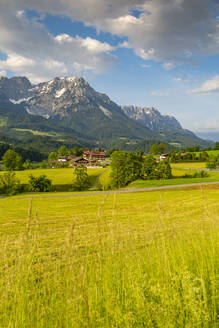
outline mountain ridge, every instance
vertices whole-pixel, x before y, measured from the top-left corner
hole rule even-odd
[[[16,110],[26,111],[28,124],[31,125],[31,116],[47,118],[48,126],[65,129],[72,132],[72,135],[79,135],[85,139],[95,140],[99,144],[108,144],[113,140],[127,139],[128,140],[156,140],[170,143],[187,144],[198,144],[206,145],[207,143],[197,137],[190,131],[182,129],[180,123],[173,117],[167,115],[163,115],[155,108],[148,109],[147,107],[127,106],[119,106],[114,102],[105,94],[95,91],[83,77],[65,77],[61,78],[57,77],[47,82],[43,82],[33,86],[30,81],[25,77],[14,77],[9,79],[5,78],[0,78],[0,106],[3,98],[5,103],[13,105]],[[44,120],[42,125],[46,125]]]

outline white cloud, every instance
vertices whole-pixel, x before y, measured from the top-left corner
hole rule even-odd
[[[6,77],[7,76],[7,72],[5,70],[1,70],[0,73],[0,77]]]
[[[61,34],[54,37],[46,30],[44,25],[29,20],[25,15],[24,11],[16,11],[13,13],[7,11],[3,12],[0,9],[0,51],[7,55],[7,60],[0,60],[0,70],[9,70],[14,73],[24,75],[28,77],[34,82],[42,80],[46,80],[55,76],[82,74],[87,71],[97,73],[101,73],[117,62],[116,58],[112,53],[115,48],[105,42],[101,42],[90,37],[82,38],[78,36],[72,37],[66,34]]]
[[[197,94],[210,95],[210,94],[219,92],[219,75],[218,75],[213,78],[208,80],[200,87],[192,90],[191,93]]]
[[[67,75],[68,71],[66,67],[63,63],[56,61],[43,59],[39,59],[35,60],[27,58],[14,54],[10,54],[6,61],[0,61],[0,67],[12,71],[18,75],[24,75],[24,72],[26,72],[25,76],[26,76],[34,83],[38,83],[42,81],[46,81],[46,80],[55,76],[60,76]]]
[[[167,62],[166,63],[162,63],[164,64],[162,65],[164,69],[168,71],[173,69],[175,66],[173,63]]]
[[[165,97],[169,96],[169,93],[167,92],[153,91],[152,91],[151,95],[154,96],[161,97]]]
[[[171,60],[182,62],[182,61],[189,62],[193,60],[191,58],[194,53],[205,54],[213,54],[219,52],[219,38],[218,21],[213,15],[211,0],[145,0],[141,7],[142,11],[138,18],[134,17],[132,18],[124,12],[122,16],[112,18],[108,17],[96,20],[95,24],[99,28],[121,36],[127,37],[129,43],[138,55],[144,59],[150,59],[168,62]],[[137,1],[132,2],[136,5],[140,3]]]
[[[183,81],[182,78],[174,78],[172,79],[176,82],[182,82]]]
[[[54,15],[64,15],[76,21],[82,21],[86,25],[95,27],[99,31],[109,32],[114,35],[123,37],[127,40],[117,46],[131,48],[144,60],[153,60],[162,62],[165,69],[171,69],[179,62],[192,62],[194,54],[208,55],[219,53],[219,34],[218,21],[216,13],[219,7],[216,3],[216,9],[213,13],[213,0],[119,0],[115,1],[109,0],[82,0],[78,1],[64,0],[1,0],[0,7],[0,51],[33,60],[55,61],[63,63],[67,69],[76,67],[80,70],[88,70],[97,73],[109,68],[117,61],[112,52],[116,49],[108,44],[94,39],[88,38],[73,37],[66,35],[57,36],[56,39],[47,32],[42,20],[47,12]],[[24,15],[27,9],[37,11],[39,17],[34,17],[31,21]],[[139,10],[138,18],[133,15],[133,10]]]

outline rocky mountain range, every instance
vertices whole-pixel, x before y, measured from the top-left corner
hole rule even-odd
[[[127,116],[135,120],[141,124],[149,128],[154,131],[161,131],[174,129],[181,130],[182,128],[181,124],[179,123],[175,117],[167,115],[162,115],[157,109],[153,107],[147,108],[148,107],[128,106],[121,106],[122,109]]]
[[[16,119],[13,123],[13,110],[18,118],[19,112],[24,116],[19,121],[19,129],[31,130],[33,121],[36,130],[47,130],[50,132],[54,129],[64,131],[68,131],[68,135],[76,136],[88,140],[92,140],[98,143],[106,143],[115,139],[119,140],[123,139],[134,140],[156,140],[181,144],[204,144],[205,142],[195,136],[192,132],[183,129],[178,121],[173,117],[166,115],[161,115],[157,109],[153,108],[145,108],[130,106],[119,106],[106,95],[96,91],[82,78],[75,77],[55,78],[53,80],[34,85],[25,77],[16,77],[10,78],[2,77],[0,80],[0,105],[1,109],[0,114],[4,112],[5,118],[10,111],[10,120],[3,118],[6,125],[16,127]],[[36,125],[37,120],[40,121],[38,128]],[[4,107],[8,109],[4,111]]]

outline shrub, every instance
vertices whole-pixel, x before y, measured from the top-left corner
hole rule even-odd
[[[1,175],[0,176],[0,194],[4,194],[13,195],[20,193],[24,190],[23,186],[21,185],[19,180],[16,177],[14,172],[8,172]]]
[[[89,186],[90,184],[89,177],[87,173],[87,168],[85,166],[81,165],[74,169],[74,174],[76,175],[76,179],[73,184],[73,190],[80,191],[86,190]]]
[[[33,177],[35,176],[31,175],[29,177],[29,191],[34,192],[48,192],[52,190],[52,181],[45,176],[47,175],[42,175],[38,177]]]
[[[210,175],[208,173],[202,170],[203,171],[197,172],[195,172],[192,177],[195,178],[202,178],[207,177]]]

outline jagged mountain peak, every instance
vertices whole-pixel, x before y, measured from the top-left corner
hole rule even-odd
[[[175,117],[166,114],[162,115],[159,111],[159,110],[154,107],[149,107],[151,108],[146,107],[132,106],[121,106],[122,109],[127,116],[135,120],[142,125],[151,129],[154,131],[163,131],[168,130],[170,131],[174,129],[179,130],[177,129],[182,130],[182,127]]]

